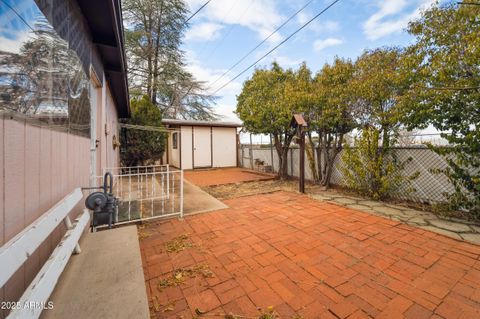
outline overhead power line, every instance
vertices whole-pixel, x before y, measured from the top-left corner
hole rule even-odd
[[[231,13],[233,9],[237,4],[239,0],[235,0],[237,1],[232,1],[232,5],[229,8],[227,12],[223,15],[225,19],[226,18],[229,18]],[[204,41],[204,43],[202,47],[199,51],[198,56],[202,56],[203,54],[210,45],[209,41]],[[215,33],[215,29],[213,32]],[[222,40],[223,42],[223,39]],[[211,51],[210,52],[211,54]]]
[[[32,28],[28,22],[16,11],[14,7],[13,7],[8,3],[4,0],[0,0],[3,3],[11,10],[12,10],[22,22],[34,32],[35,32],[34,28]]]
[[[457,2],[457,4],[464,5],[475,5],[480,6],[480,2]]]
[[[234,68],[247,58],[249,55],[262,45],[276,33],[289,22],[302,11],[314,0],[310,0],[302,7],[291,16],[278,27],[271,33],[248,52],[238,61],[233,65],[218,78],[210,85],[212,86],[221,79],[227,74]]]
[[[273,48],[263,55],[253,63],[243,70],[233,78],[216,90],[212,95],[214,95],[243,74],[273,52],[274,51],[307,26],[316,19],[328,10],[333,6],[341,0],[335,0],[326,7],[311,19],[308,21],[282,41]]]
[[[158,127],[154,126],[146,126],[129,124],[123,123],[119,123],[119,127],[122,128],[140,130],[145,131],[164,132],[166,133],[170,131],[175,131],[175,129],[170,129],[162,126]]]
[[[433,90],[444,90],[463,91],[476,90],[480,90],[480,85],[479,87],[473,86],[469,87],[428,87],[424,89]]]
[[[190,16],[185,22],[185,24],[187,23],[207,5],[208,5],[208,3],[212,0],[209,0],[205,3]]]
[[[216,51],[223,43],[225,40],[236,26],[238,25],[236,24],[231,24],[227,31],[222,38],[217,44],[206,58],[204,61],[205,62],[209,61],[210,59]],[[247,12],[248,11],[255,0],[251,0],[246,8],[242,13],[239,20],[241,20],[243,17]],[[238,1],[233,4],[235,5],[231,7],[229,13],[230,15],[230,12],[236,5]]]

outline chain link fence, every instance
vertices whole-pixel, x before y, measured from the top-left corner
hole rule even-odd
[[[446,168],[448,164],[443,157],[421,144],[418,144],[410,146],[394,147],[393,151],[398,160],[402,162],[406,161],[410,158],[411,160],[406,163],[403,173],[407,177],[418,173],[417,179],[396,186],[391,198],[420,203],[427,203],[431,204],[441,202],[445,200],[444,194],[453,192],[454,188],[447,178],[442,174],[435,173],[434,170]],[[260,167],[270,166],[271,171],[278,172],[278,156],[276,151],[271,144],[240,144],[238,153],[239,157],[239,164],[243,167],[256,170]],[[299,160],[300,150],[296,147],[291,147],[288,152],[288,174],[295,177],[299,177]],[[331,178],[331,185],[345,186],[341,167],[344,165],[342,157],[343,151],[337,156]],[[310,168],[307,155],[305,155],[305,176],[307,180],[313,180],[313,175]],[[317,159],[316,153],[314,156],[315,160]]]

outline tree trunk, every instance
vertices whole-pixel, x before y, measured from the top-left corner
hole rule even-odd
[[[328,189],[330,185],[331,177],[335,161],[335,160],[337,156],[341,150],[341,148],[336,147],[333,149],[329,150],[329,155],[325,162],[325,171],[324,180],[322,181],[322,185],[327,189]]]
[[[146,84],[146,91],[149,98],[151,101],[152,93],[152,75],[153,71],[152,50],[152,37],[151,39],[152,31],[152,19],[151,12],[150,12],[145,24],[145,31],[147,39],[147,44],[146,48],[147,48],[146,52],[147,56],[147,66],[148,70]]]
[[[384,155],[388,152],[390,147],[390,143],[389,128],[387,127],[382,127],[383,132],[382,143],[382,155]]]
[[[312,173],[314,182],[318,184],[319,180],[316,167],[315,158],[315,147],[311,137],[311,132],[307,132],[308,138],[308,143],[305,148],[306,149],[307,157],[309,162],[309,166]]]
[[[317,165],[318,183],[320,183],[323,177],[322,172],[322,154],[320,146],[320,142],[319,144],[316,148]]]
[[[283,164],[282,149],[279,135],[275,133],[273,134],[274,142],[275,150],[276,150],[278,158],[278,170],[277,175],[280,179],[281,177],[283,168]]]
[[[162,31],[162,22],[163,6],[163,2],[162,0],[160,8],[158,26],[157,25],[155,44],[155,49],[153,73],[153,78],[152,89],[151,100],[154,105],[157,105],[157,98],[156,100],[158,89],[158,82],[160,63],[159,64],[160,42],[160,34]]]
[[[282,158],[282,164],[279,176],[281,180],[284,180],[288,178],[288,154],[289,148],[285,146],[281,156]]]
[[[319,133],[319,137],[320,137],[318,153],[317,152],[318,161],[319,179],[321,185],[328,189],[329,187],[335,161],[342,148],[344,134],[339,133],[339,135],[323,134]]]
[[[283,144],[280,138],[279,134],[273,134],[275,142],[275,149],[276,149],[279,160],[279,168],[277,176],[282,180],[284,180],[288,178],[288,153],[289,147],[293,137],[293,135],[291,135],[285,134],[284,138],[283,139]]]
[[[328,141],[328,134],[324,132],[321,136],[323,137],[319,140],[321,145],[322,160],[321,165],[321,177],[322,175],[320,182],[322,186],[325,186],[325,183],[327,175],[327,168],[329,160],[329,148],[330,144]]]

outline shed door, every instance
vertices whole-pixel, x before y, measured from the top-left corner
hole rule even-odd
[[[212,161],[211,128],[209,127],[193,127],[193,157],[194,165],[193,163],[194,168],[208,167],[212,167]]]

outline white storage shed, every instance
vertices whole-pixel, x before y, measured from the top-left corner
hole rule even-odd
[[[168,164],[183,169],[211,168],[222,167],[237,167],[237,152],[238,134],[237,129],[242,126],[240,123],[184,120],[165,119],[161,121],[169,130],[166,155]]]

